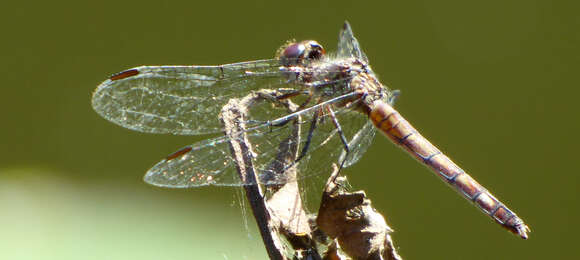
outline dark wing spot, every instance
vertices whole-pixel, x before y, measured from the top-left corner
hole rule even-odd
[[[185,154],[192,150],[192,147],[188,146],[173,153],[167,156],[166,159],[167,161],[180,157]]]
[[[137,75],[139,74],[139,71],[136,69],[132,69],[128,70],[125,71],[121,72],[120,72],[111,76],[110,79],[113,81],[122,79]]]

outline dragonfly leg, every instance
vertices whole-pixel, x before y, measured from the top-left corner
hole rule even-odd
[[[338,132],[342,142],[344,146],[344,148],[347,154],[351,151],[350,150],[348,146],[348,142],[336,117],[334,112],[330,106],[327,106],[327,111],[328,109],[331,118]]]
[[[304,102],[300,105],[298,107],[297,111],[299,111],[305,108],[307,104],[309,104],[312,98],[312,95],[309,95]],[[286,124],[290,121],[294,119],[290,118],[286,120],[276,124],[271,124],[271,126],[282,126]],[[296,93],[300,94],[300,92],[298,90]],[[287,98],[285,94],[283,98]],[[278,98],[281,99],[283,99],[282,98]],[[296,96],[298,95],[293,95]]]
[[[284,104],[284,100],[303,94],[303,92],[299,90],[294,90],[278,95],[274,95],[267,92],[261,91],[257,91],[257,95],[262,98],[271,102],[279,105]],[[260,124],[267,124],[270,128],[271,132],[271,127],[275,127],[284,126],[295,118],[287,118],[287,119],[279,122],[273,123],[269,121],[249,120],[245,123]],[[309,102],[311,96],[309,96],[306,102],[298,107],[298,109],[294,109],[292,112],[299,110]]]
[[[304,92],[297,90],[284,94],[274,97],[278,100],[282,100],[287,99],[298,96],[299,95],[304,94],[302,93]]]
[[[305,109],[306,110],[313,110],[313,116],[311,121],[309,130],[303,147],[300,153],[293,163],[285,167],[285,170],[290,168],[296,165],[299,161],[305,157],[310,147],[311,142],[319,120],[325,119],[320,117],[324,108],[330,109],[332,119],[336,127],[336,131],[339,132],[342,141],[348,154],[351,151],[348,147],[348,143],[340,125],[338,122],[334,113],[328,106],[334,102],[351,98],[360,94],[352,92],[320,103],[316,102],[316,105]],[[268,123],[272,126],[280,125],[280,122],[284,122],[295,119],[299,114],[295,113]],[[308,97],[307,99],[301,106],[308,104],[310,101],[311,97]],[[340,168],[344,166],[346,159],[342,161]],[[304,110],[299,110],[298,112],[304,112]]]
[[[300,154],[294,163],[296,163],[300,161],[306,154],[310,145],[315,128],[316,130],[316,125],[318,121],[318,118],[322,110],[322,106],[317,112],[315,112],[311,123],[310,126],[307,138],[304,146]]]
[[[301,151],[299,156],[290,164],[285,167],[284,170],[285,171],[296,165],[300,160],[304,158],[307,153],[312,140],[313,135],[316,128],[317,123],[319,119],[319,116],[322,112],[322,108],[324,107],[321,107],[317,109],[317,110],[314,114],[312,119],[306,140],[304,146]],[[289,120],[284,120],[285,123],[290,120],[292,119],[287,119]],[[280,124],[275,124],[278,125]]]
[[[336,128],[342,142],[344,146],[345,154],[344,158],[340,164],[339,171],[343,168],[346,161],[350,152],[348,142],[336,117],[334,112],[331,107],[332,106],[327,106],[327,109],[332,120],[332,121]],[[338,174],[334,177],[333,181],[334,183]]]
[[[300,154],[294,163],[298,162],[305,156],[308,151],[318,120],[319,116],[322,112],[322,106],[314,115],[311,123],[306,141],[304,146],[302,149]],[[325,106],[329,112],[331,118],[338,132],[347,154],[350,152],[346,138],[338,121],[337,120],[334,112],[330,106]],[[346,161],[347,156],[342,161],[339,169],[342,169],[344,164]]]

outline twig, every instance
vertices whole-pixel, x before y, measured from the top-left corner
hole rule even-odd
[[[253,164],[251,147],[244,132],[245,128],[243,122],[245,108],[240,105],[239,100],[235,99],[231,99],[223,109],[220,116],[223,123],[226,134],[230,139],[230,147],[232,154],[235,159],[235,164],[241,179],[245,183],[258,183],[258,179]],[[272,219],[265,203],[264,197],[260,185],[244,185],[245,192],[251,206],[252,211],[258,225],[260,233],[270,259],[282,260],[287,259],[283,254],[282,245],[273,227]]]

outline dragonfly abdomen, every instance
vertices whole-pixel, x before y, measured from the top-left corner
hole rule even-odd
[[[425,138],[405,119],[390,105],[382,101],[375,101],[370,110],[369,117],[377,128],[390,139],[432,170],[444,181],[453,187],[467,199],[473,203],[485,213],[505,228],[527,240],[527,233],[529,229],[519,217],[496,198],[433,145]]]

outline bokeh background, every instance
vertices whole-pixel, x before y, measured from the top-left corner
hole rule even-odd
[[[355,188],[364,189],[394,229],[394,241],[405,259],[570,259],[578,255],[577,244],[580,181],[578,163],[580,38],[579,5],[571,1],[520,0],[516,1],[382,1],[375,3],[348,1],[102,1],[10,1],[3,4],[0,20],[2,31],[0,73],[0,259],[262,259],[267,258],[253,218],[240,208],[240,189],[211,187],[189,190],[171,190],[152,187],[142,182],[142,174],[159,159],[183,146],[204,138],[143,134],[123,129],[99,117],[90,106],[91,93],[97,85],[113,73],[139,65],[178,64],[217,64],[272,57],[279,45],[290,39],[316,39],[331,51],[335,49],[338,31],[344,20],[349,20],[373,67],[384,83],[403,92],[396,106],[418,129],[522,217],[533,230],[526,242],[500,228],[436,178],[428,170],[379,135],[362,161],[345,171]]]

